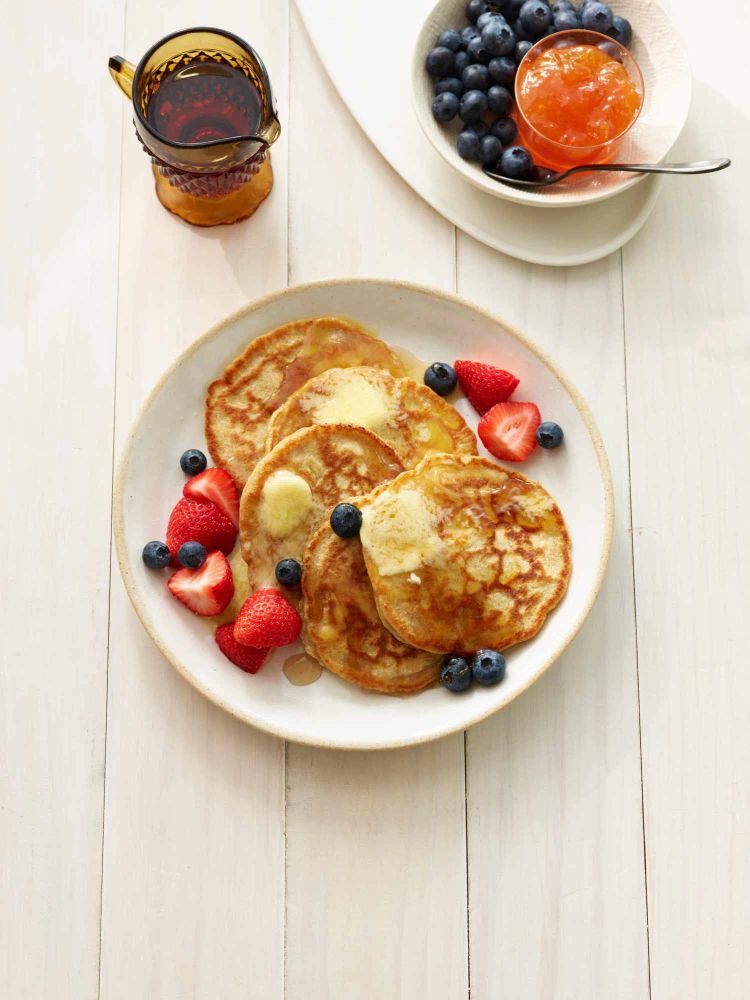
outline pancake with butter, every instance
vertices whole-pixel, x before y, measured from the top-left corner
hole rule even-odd
[[[371,491],[377,486],[399,474],[403,466],[394,450],[374,434],[361,427],[338,425],[319,425],[299,430],[286,438],[257,464],[243,491],[240,503],[240,540],[251,589],[275,585],[275,566],[282,558],[293,558],[302,563],[308,540],[337,503]]]
[[[205,408],[205,432],[209,450],[216,465],[225,469],[233,475],[239,487],[243,486],[254,466],[264,453],[269,420],[274,411],[310,379],[331,368],[346,368],[366,365],[385,369],[398,377],[404,374],[402,363],[391,349],[373,334],[353,321],[337,317],[319,317],[289,323],[253,340],[242,354],[227,367],[221,378],[209,385]]]
[[[325,522],[313,536],[306,550],[302,583],[304,598],[302,611],[305,649],[324,666],[344,679],[370,690],[393,694],[407,694],[419,691],[437,682],[443,657],[411,647],[399,641],[384,627],[380,619],[358,539],[340,539]]]
[[[532,637],[565,593],[571,569],[570,541],[563,517],[553,498],[543,487],[519,473],[478,457],[435,455],[378,488],[362,501],[363,522],[360,539],[380,618],[398,640],[434,652],[470,652],[482,648],[502,649]]]
[[[345,422],[363,426],[378,435],[395,449],[406,468],[412,467],[428,454],[441,452],[476,454],[476,437],[456,409],[427,387],[409,378],[395,378],[386,371],[371,367],[331,369],[312,379],[290,397],[273,415],[270,421],[267,443],[269,450],[291,433],[304,426]]]

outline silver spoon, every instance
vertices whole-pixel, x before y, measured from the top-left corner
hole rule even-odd
[[[486,166],[482,169],[488,176],[505,184],[517,187],[536,189],[547,187],[577,173],[598,171],[668,174],[690,175],[715,172],[730,166],[731,158],[717,159],[678,163],[642,164],[626,164],[606,163],[575,166],[564,171],[554,172],[542,167],[535,168],[536,176],[532,179],[525,180],[508,178]]]

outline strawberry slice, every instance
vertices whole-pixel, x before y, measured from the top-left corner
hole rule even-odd
[[[509,401],[496,404],[481,419],[478,426],[478,434],[482,442],[492,455],[506,461],[519,462],[527,459],[536,446],[536,432],[541,422],[540,412],[534,403]]]
[[[184,568],[175,573],[167,582],[170,592],[193,613],[200,616],[212,616],[222,613],[230,603],[234,594],[234,585],[230,566],[224,554],[216,550],[209,554],[204,564],[197,570]]]
[[[259,589],[249,597],[241,607],[234,625],[234,638],[242,645],[257,648],[277,647],[296,642],[301,630],[301,620],[297,611],[279,591],[271,588]]]
[[[176,556],[182,544],[188,541],[198,541],[210,552],[218,549],[225,554],[230,554],[236,541],[237,529],[228,517],[213,503],[183,498],[175,506],[169,519],[166,537],[166,543],[172,555],[172,565],[178,565]]]
[[[210,468],[188,480],[184,487],[183,492],[184,497],[195,500],[212,502],[223,512],[236,528],[239,526],[239,494],[233,478],[228,472],[220,468]]]
[[[461,387],[477,412],[484,415],[495,404],[508,400],[519,384],[519,380],[509,372],[489,364],[473,361],[457,360],[454,366]]]
[[[271,649],[258,649],[241,645],[235,640],[233,635],[234,623],[229,623],[217,627],[215,634],[215,640],[222,653],[236,666],[247,673],[254,674],[258,672],[265,662]]]

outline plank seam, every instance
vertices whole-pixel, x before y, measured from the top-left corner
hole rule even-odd
[[[649,899],[644,780],[640,679],[638,616],[638,603],[636,582],[632,495],[632,476],[628,384],[627,333],[625,287],[624,254],[620,248],[621,304],[623,342],[623,359],[628,485],[628,517],[630,545],[633,603],[636,675],[636,685],[641,796],[641,807],[644,879],[644,893],[646,913],[647,979],[649,1000],[652,995]]]

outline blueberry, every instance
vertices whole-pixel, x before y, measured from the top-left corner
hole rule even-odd
[[[568,0],[557,0],[559,1],[552,4],[551,9],[553,17],[563,11],[576,11],[574,4]]]
[[[432,113],[437,122],[445,123],[449,122],[455,117],[458,112],[460,104],[459,98],[456,94],[449,92],[445,92],[437,95],[432,104]]]
[[[562,31],[580,28],[581,24],[580,20],[576,12],[571,10],[563,10],[554,15],[553,26],[555,31]]]
[[[514,52],[514,58],[517,65],[520,63],[532,46],[532,42],[528,40],[521,40],[516,45]]]
[[[451,656],[445,660],[440,673],[440,681],[443,686],[449,690],[458,693],[468,689],[472,681],[472,672],[468,663],[464,658],[457,656]]]
[[[532,36],[528,33],[519,19],[516,19],[512,25],[514,33],[519,41],[532,41]]]
[[[437,40],[436,46],[447,48],[454,52],[458,52],[462,48],[463,44],[462,38],[460,32],[454,29],[450,29],[441,33]]]
[[[477,652],[472,660],[471,669],[474,678],[478,683],[486,686],[495,685],[504,679],[506,671],[506,659],[500,652],[488,649],[482,649]]]
[[[437,81],[435,88],[436,95],[444,93],[451,93],[459,97],[463,94],[464,90],[463,85],[460,79],[453,77],[447,77]]]
[[[431,389],[437,394],[441,396],[447,396],[456,387],[457,381],[456,373],[453,367],[449,364],[442,362],[435,362],[426,369],[424,376],[424,382],[427,387]],[[480,140],[483,143],[485,139]]]
[[[533,38],[541,36],[552,21],[552,13],[550,8],[544,0],[526,0],[521,9],[519,16],[519,20],[529,35]]]
[[[454,54],[450,49],[443,47],[436,47],[429,52],[426,57],[425,66],[429,74],[436,77],[441,77],[449,75],[453,71],[454,65]]]
[[[487,11],[487,5],[485,0],[468,0],[465,11],[465,14],[468,21],[475,23],[479,17]]]
[[[466,129],[459,133],[457,141],[457,151],[462,158],[469,161],[478,161],[480,158],[480,139],[476,132],[470,129]]]
[[[482,42],[487,51],[493,56],[501,56],[513,51],[516,42],[516,38],[510,26],[503,20],[496,18],[484,27],[481,37]]]
[[[160,541],[150,541],[144,547],[142,553],[142,559],[146,566],[151,569],[160,569],[165,567],[169,564],[171,557],[170,551],[166,544]]]
[[[330,523],[333,531],[341,538],[352,538],[359,534],[362,523],[362,515],[360,510],[355,506],[349,503],[340,503],[334,507],[330,517]]]
[[[506,6],[505,16],[511,25],[513,21],[518,18],[522,6],[525,0],[509,0]]]
[[[207,552],[205,547],[200,543],[196,541],[187,541],[181,545],[178,551],[177,556],[178,561],[182,566],[193,569],[197,569],[201,567],[207,558]]]
[[[583,8],[581,16],[582,25],[585,29],[599,32],[605,34],[609,32],[613,24],[613,17],[611,8],[605,4],[601,3],[591,3]]]
[[[488,89],[487,95],[488,104],[490,111],[502,118],[508,117],[512,109],[514,102],[513,97],[508,89],[500,85],[494,85]]]
[[[460,101],[459,115],[464,122],[471,122],[476,121],[481,118],[488,108],[488,100],[486,95],[482,91],[476,90],[470,90],[464,94]]]
[[[527,149],[521,146],[512,146],[504,151],[500,159],[499,167],[502,174],[510,179],[527,179],[533,168],[533,161]]]
[[[557,448],[563,442],[564,434],[562,428],[556,423],[549,421],[545,421],[540,424],[536,433],[537,442],[542,448],[549,449]]]
[[[516,73],[516,65],[513,59],[507,55],[494,57],[488,65],[489,74],[493,81],[505,85],[513,83]]]
[[[611,57],[614,61],[622,62],[622,57],[619,45],[614,42],[614,40],[600,42],[597,47]]]
[[[487,24],[494,20],[497,20],[499,16],[497,13],[491,11],[487,11],[477,18],[476,25],[477,29],[481,32]]]
[[[489,134],[480,140],[480,162],[487,167],[496,164],[500,157],[502,152],[502,142],[495,135]]]
[[[486,91],[490,82],[488,67],[481,64],[472,64],[465,69],[462,74],[461,81],[465,91],[476,90]]]
[[[472,38],[477,37],[481,34],[473,24],[462,29],[461,36],[464,47],[467,47]]]
[[[473,63],[471,57],[467,52],[462,50],[455,54],[454,61],[454,74],[459,78],[465,69]]]
[[[474,62],[487,63],[491,60],[491,55],[485,46],[481,35],[472,39],[467,46],[467,52]]]
[[[205,470],[207,466],[207,459],[204,453],[196,449],[189,449],[183,453],[180,459],[180,465],[184,473],[188,475],[193,476]]]
[[[471,128],[477,134],[480,139],[484,136],[489,133],[489,127],[484,121],[480,120],[471,123],[467,127]]]
[[[515,121],[510,118],[500,118],[490,128],[490,134],[499,139],[503,147],[510,146],[514,141],[517,135],[517,127]]]
[[[275,575],[278,582],[283,586],[292,588],[297,587],[300,583],[302,575],[302,567],[297,560],[290,558],[285,558],[278,562],[275,568]]]
[[[609,30],[608,35],[625,47],[628,47],[632,41],[633,33],[631,24],[627,19],[619,16],[613,16],[612,21],[612,26]]]

